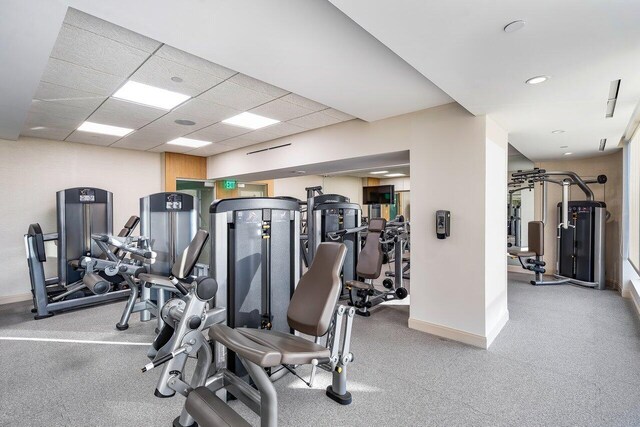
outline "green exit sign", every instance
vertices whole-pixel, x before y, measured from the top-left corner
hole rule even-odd
[[[237,182],[234,180],[225,180],[224,179],[223,184],[224,189],[231,190],[235,189],[236,187]]]

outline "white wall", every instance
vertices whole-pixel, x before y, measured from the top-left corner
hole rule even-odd
[[[306,200],[306,194],[305,187],[322,186],[325,194],[339,194],[350,198],[353,203],[362,204],[362,182],[361,178],[348,176],[333,176],[325,177],[318,175],[309,175],[288,178],[274,179],[274,196],[286,196],[295,197],[301,200]]]
[[[283,138],[279,142],[292,144],[284,149],[246,156],[245,150],[236,150],[208,158],[209,178],[215,178],[288,168],[304,169],[304,165],[409,149],[412,193],[412,273],[410,327],[484,347],[489,345],[508,317],[506,302],[506,263],[504,254],[506,245],[506,168],[507,146],[505,133],[485,117],[475,117],[457,104],[451,104],[370,123],[355,120]],[[452,236],[445,240],[438,240],[435,235],[435,212],[438,208],[452,211]]]
[[[79,186],[91,186],[105,189],[114,193],[114,231],[118,230],[131,215],[139,215],[139,197],[161,191],[161,154],[31,138],[21,138],[17,141],[0,140],[0,180],[2,184],[1,197],[7,201],[0,204],[0,235],[2,239],[0,246],[0,264],[5,280],[0,281],[0,298],[31,292],[23,239],[30,223],[39,223],[45,232],[56,232],[56,191]]]
[[[410,191],[410,177],[399,177],[397,178],[390,178],[380,179],[380,185],[394,185],[395,192],[402,191]]]

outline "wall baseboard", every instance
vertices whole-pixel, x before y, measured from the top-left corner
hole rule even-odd
[[[431,323],[425,321],[412,318],[409,318],[408,326],[413,329],[433,335],[449,339],[485,349],[487,348],[487,337],[444,326]]]
[[[632,282],[629,288],[622,292],[622,296],[626,298],[630,298],[634,305],[637,312],[638,316],[640,316],[640,290],[638,284]]]
[[[29,293],[18,294],[0,297],[0,305],[8,304],[18,302],[27,301],[32,299],[32,295],[29,291]]]
[[[486,340],[486,348],[489,348],[494,341],[507,323],[509,319],[509,312],[510,311],[506,310],[501,317],[491,330],[487,335]]]

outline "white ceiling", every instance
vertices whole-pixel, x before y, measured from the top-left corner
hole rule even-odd
[[[350,115],[261,81],[239,73],[73,9],[69,8],[20,135],[115,147],[159,152],[168,151],[208,156],[292,134],[353,119]],[[110,97],[127,79],[188,95],[193,97],[170,112]],[[225,124],[220,122],[243,111],[247,111],[281,121],[277,124],[255,131]],[[74,130],[85,120],[102,124],[135,129],[136,131],[123,138]],[[178,136],[208,141],[214,143],[198,149],[165,144]],[[196,123],[188,126],[176,124],[175,120],[189,120]],[[174,82],[173,77],[179,77],[182,81]]]
[[[329,0],[351,18],[474,114],[488,114],[509,131],[510,142],[529,158],[537,160],[562,156],[563,151],[571,151],[575,156],[596,154],[600,138],[607,138],[607,150],[616,148],[640,94],[640,0],[549,0],[527,1],[501,0],[401,0],[372,2],[368,0]],[[604,119],[610,81],[623,79],[614,118]],[[523,30],[508,34],[502,30],[506,24],[519,19],[527,21]],[[536,75],[551,75],[551,80],[535,86],[525,85],[524,81]],[[566,130],[562,135],[550,134],[557,129]],[[558,148],[568,144],[568,149]]]
[[[157,41],[229,68],[368,121],[380,119],[451,102],[451,98],[327,1],[272,0],[268,1],[174,0],[113,0],[107,1],[83,0],[3,0],[0,5],[0,91],[0,138],[16,139],[25,121],[31,101],[45,70],[68,7],[72,7],[150,38],[146,41],[103,25],[96,32],[131,48],[121,55],[122,64],[95,57],[93,64],[111,67],[113,73],[127,72],[141,53],[150,53]],[[116,84],[116,80],[110,75],[89,85],[79,84],[77,88],[106,96]],[[61,66],[48,77],[59,79],[68,70]],[[332,121],[318,113],[312,120],[314,124]],[[76,69],[75,74],[81,82],[86,76]]]
[[[367,121],[375,120],[450,102],[449,95],[474,114],[489,114],[510,133],[510,142],[533,161],[559,157],[568,149],[576,156],[596,155],[600,138],[608,138],[607,150],[614,149],[640,96],[640,24],[640,3],[636,0],[541,0],[534,2],[506,0],[397,1],[335,0],[206,1],[196,0],[113,0],[105,3],[91,0],[3,0],[0,11],[0,138],[15,139],[25,123],[28,110],[33,107],[27,125],[37,121],[66,127],[78,120],[75,114],[99,104],[140,57],[153,51],[158,41],[207,60],[260,80]],[[86,72],[58,63],[46,68],[68,5],[146,36],[142,39],[104,24],[95,32],[123,46],[118,62],[97,56],[90,65],[102,69],[101,79],[88,80]],[[68,108],[55,121],[30,101],[37,89],[39,96],[57,97],[56,86],[37,87],[42,77],[57,82],[71,74],[78,82]],[[263,93],[248,84],[234,86],[222,83],[213,91],[200,95],[200,100],[227,99],[220,105],[240,111],[277,94]],[[223,76],[160,50],[138,75],[152,80],[168,61],[196,70],[191,90],[195,91]],[[266,130],[251,137],[231,134],[214,126],[198,131],[238,148],[272,136]],[[287,134],[297,127],[323,126],[338,118],[327,111],[290,119],[285,129],[269,129],[274,134]],[[158,137],[163,126],[162,117],[123,145],[144,145],[151,150],[161,150],[143,140]],[[614,118],[603,118],[610,81],[623,79]],[[264,109],[291,118],[286,101],[302,109],[313,106],[284,99]],[[510,34],[501,31],[505,24],[516,19],[527,20],[526,28]],[[67,29],[60,41],[90,40],[96,37]],[[542,74],[551,75],[550,81],[536,86],[524,85],[526,78]],[[65,54],[72,63],[89,51],[83,49]],[[210,155],[225,148],[219,145],[193,154]],[[104,53],[110,53],[114,43],[104,43]],[[550,134],[555,128],[567,131],[561,135]],[[60,128],[51,137],[66,136]],[[174,135],[178,129],[172,129],[162,136]]]

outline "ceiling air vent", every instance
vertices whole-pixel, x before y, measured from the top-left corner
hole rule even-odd
[[[608,97],[605,118],[609,118],[613,117],[618,96],[621,80],[619,79],[611,82],[610,85],[609,95]]]
[[[284,144],[272,147],[262,149],[253,151],[252,152],[248,152],[247,155],[254,154],[267,151],[285,147],[291,145],[291,143],[286,143],[288,144]]]
[[[599,146],[599,151],[604,151],[606,144],[607,140],[606,138],[602,138],[600,141]]]

